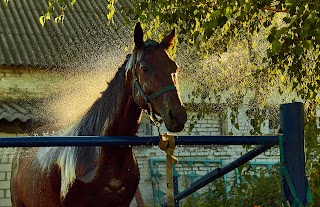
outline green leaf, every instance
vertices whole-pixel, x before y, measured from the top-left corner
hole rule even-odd
[[[251,3],[250,2],[246,2],[244,8],[245,12],[248,13],[249,13],[249,12],[251,8]]]
[[[197,48],[198,51],[200,48],[200,42],[197,38],[194,43],[196,48]]]
[[[289,38],[285,38],[285,44],[288,45],[292,45],[293,44],[293,40],[292,39],[288,37]]]
[[[273,34],[269,34],[267,38],[270,43],[271,43],[275,40],[275,36]]]
[[[313,44],[312,45],[312,41],[310,40],[305,40],[302,42],[304,47],[307,49],[311,49]]]
[[[278,39],[276,40],[280,39],[280,38],[287,29],[288,28],[284,27],[279,30],[276,30],[275,35],[275,39]]]
[[[288,23],[292,20],[288,17],[284,17],[283,20],[285,23]]]
[[[272,43],[272,53],[278,53],[280,51],[281,47],[281,45],[279,41],[277,40],[273,40]]]
[[[216,28],[218,25],[218,21],[215,19],[214,19],[210,21],[210,25],[212,28]]]
[[[247,183],[243,183],[242,185],[242,189],[240,190],[247,190],[248,188],[248,184]]]
[[[216,10],[211,13],[211,18],[215,18],[219,16],[220,16],[221,13],[220,10]]]
[[[204,34],[207,40],[211,37],[214,31],[213,31],[212,27],[208,25],[205,29],[205,30]]]
[[[252,180],[252,179],[251,175],[243,175],[243,176],[247,182],[251,182]]]
[[[303,48],[301,46],[297,45],[298,46],[294,47],[294,52],[297,57],[300,57],[301,56],[303,52]]]
[[[221,28],[225,25],[228,20],[229,19],[225,16],[221,16],[223,17],[219,18],[219,25]]]
[[[195,31],[194,34],[194,39],[195,41],[198,37],[200,33],[199,31]]]

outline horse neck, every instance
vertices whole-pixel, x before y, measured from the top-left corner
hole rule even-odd
[[[103,92],[101,97],[94,103],[85,115],[73,129],[69,135],[80,136],[126,136],[135,135],[137,132],[141,115],[141,110],[135,103],[132,97],[131,85],[132,81],[132,74],[126,74],[125,66],[126,61],[118,71],[113,79],[109,84],[109,87]],[[132,147],[107,147],[95,147],[95,150],[89,150],[90,153],[93,153],[92,156],[86,155],[92,158],[90,163],[94,163],[97,156],[100,157],[100,163],[104,163],[100,166],[114,166],[110,169],[117,174],[123,166],[127,165],[127,163],[120,164],[118,160],[133,160]],[[85,150],[81,146],[78,152]],[[88,165],[84,163],[83,165]]]
[[[77,135],[84,136],[88,135],[101,136],[126,136],[135,135],[137,132],[140,120],[141,114],[141,110],[135,103],[132,97],[131,90],[131,77],[126,77],[125,71],[124,67],[121,67],[115,76],[113,80],[109,83],[109,87],[103,92],[101,97],[95,102],[85,115],[76,126],[71,133],[71,135]]]

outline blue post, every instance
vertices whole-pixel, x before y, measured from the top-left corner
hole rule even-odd
[[[173,176],[174,192],[174,196],[178,194],[179,192],[179,185],[178,178],[179,180],[179,175],[175,167],[173,169]],[[179,207],[179,201],[175,200],[174,203],[174,207]]]
[[[292,183],[296,196],[301,202],[305,206],[307,203],[307,199],[306,195],[307,189],[307,184],[305,164],[304,141],[304,112],[302,103],[292,103],[288,104],[284,104],[280,106],[280,131],[283,135],[283,151],[284,159],[289,176],[291,179]],[[284,191],[286,198],[292,206],[295,201],[294,196],[290,190],[289,185],[285,177],[280,178],[284,187]]]

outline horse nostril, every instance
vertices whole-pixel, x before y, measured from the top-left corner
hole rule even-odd
[[[174,120],[175,118],[173,114],[171,109],[170,108],[168,113],[170,120]]]
[[[180,108],[176,108],[170,109],[167,111],[167,115],[165,121],[164,119],[167,129],[171,132],[178,132],[182,131],[187,118],[186,113],[186,111],[184,107]]]
[[[180,110],[175,110],[169,109],[168,114],[170,120],[175,123],[179,124],[183,124],[185,123],[187,118],[185,109],[183,108]]]

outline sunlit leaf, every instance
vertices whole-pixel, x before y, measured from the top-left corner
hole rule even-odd
[[[108,21],[112,20],[114,13],[113,9],[111,12],[110,10],[108,14],[107,15],[107,19]]]
[[[225,9],[225,13],[227,17],[230,17],[232,14],[231,8],[229,6]]]
[[[280,78],[281,82],[285,82],[286,78],[284,75],[280,75]]]
[[[59,16],[55,18],[55,23],[63,23],[64,17],[64,15],[59,15]]]
[[[40,16],[39,21],[42,27],[44,26],[45,22],[45,16]]]

